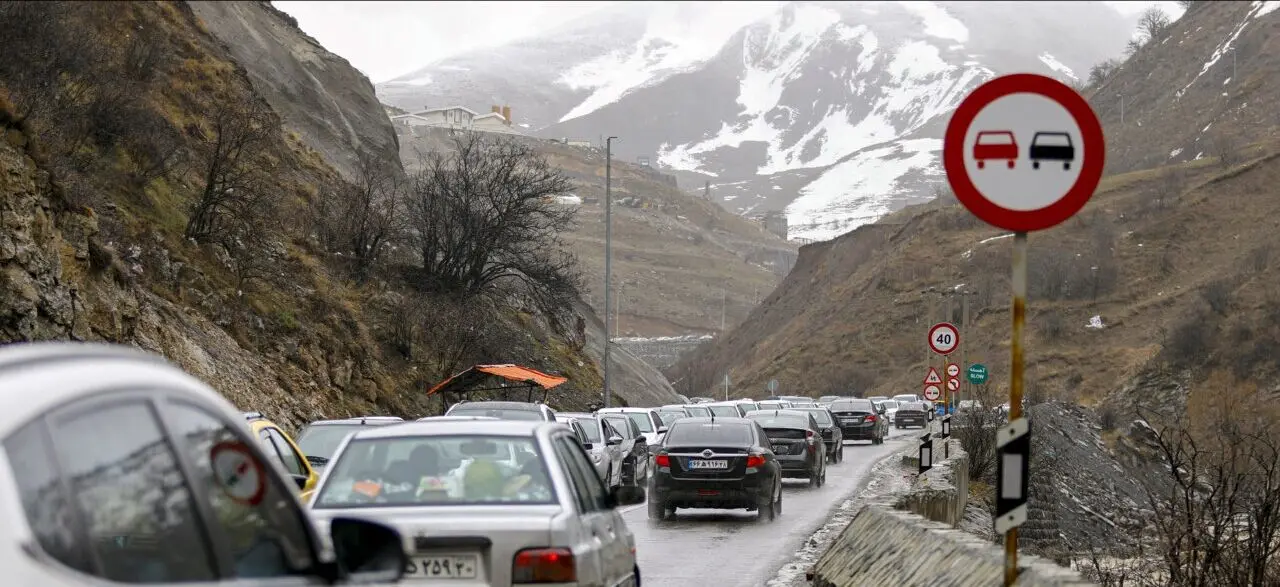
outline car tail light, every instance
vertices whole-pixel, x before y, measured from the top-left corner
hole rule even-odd
[[[865,422],[869,422],[873,423],[877,420],[875,415],[869,415],[865,417]]]
[[[574,556],[571,551],[565,548],[536,548],[522,550],[515,555],[512,570],[512,582],[519,584],[542,583],[569,583],[576,582],[576,568]]]
[[[755,468],[760,467],[764,465],[765,461],[764,457],[759,455],[748,455],[746,462],[746,468]]]
[[[659,454],[655,456],[655,465],[662,467],[669,467],[670,465],[669,456],[666,454]]]

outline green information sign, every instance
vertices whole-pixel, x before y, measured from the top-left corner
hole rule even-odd
[[[972,364],[967,370],[968,383],[978,385],[986,383],[988,376],[987,368],[981,364]]]

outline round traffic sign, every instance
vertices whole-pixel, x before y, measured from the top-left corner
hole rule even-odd
[[[928,343],[932,351],[938,354],[945,355],[949,354],[955,350],[959,343],[959,336],[958,329],[953,325],[945,322],[936,324],[930,328],[928,336]]]
[[[238,442],[220,442],[210,449],[210,460],[214,481],[228,498],[247,505],[255,506],[263,500],[267,486],[267,474],[262,464],[253,455],[247,446]]]
[[[943,160],[947,178],[958,200],[975,215],[996,227],[1022,232],[1046,229],[1063,222],[1081,209],[1093,195],[1102,175],[1105,158],[1105,143],[1101,124],[1087,101],[1070,87],[1052,78],[1034,74],[1013,74],[992,79],[970,93],[952,115],[944,135]]]
[[[953,363],[947,365],[946,370],[947,376],[953,378],[959,376],[960,370],[959,365]]]
[[[947,380],[947,386],[948,390],[953,392],[958,391],[960,386],[959,383],[959,379],[952,378]]]
[[[926,400],[931,401],[937,401],[941,396],[941,389],[936,385],[927,385],[924,389],[923,394]]]

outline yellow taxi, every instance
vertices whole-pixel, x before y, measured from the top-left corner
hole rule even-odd
[[[244,415],[252,431],[258,438],[265,454],[277,460],[297,484],[303,504],[309,503],[318,481],[318,476],[293,440],[282,429],[258,412],[246,412]]]

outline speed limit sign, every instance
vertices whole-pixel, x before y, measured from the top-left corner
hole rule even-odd
[[[930,328],[928,336],[928,344],[933,352],[942,355],[948,355],[954,351],[959,345],[959,336],[958,329],[953,325],[945,322],[936,324]]]

